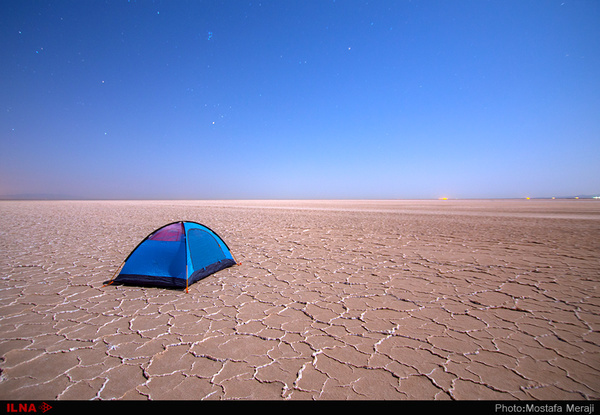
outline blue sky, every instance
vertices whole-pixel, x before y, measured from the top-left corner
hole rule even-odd
[[[45,1],[7,0],[0,2],[0,195],[45,194],[81,198],[268,199],[311,198],[465,198],[558,196],[600,192],[600,2],[593,0],[328,1],[295,0]]]

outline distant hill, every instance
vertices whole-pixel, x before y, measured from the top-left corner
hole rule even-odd
[[[600,197],[600,193],[599,193],[595,195],[584,195],[566,196],[546,197],[533,197],[533,199],[553,199],[551,198],[558,199],[599,199]]]
[[[76,198],[68,195],[58,194],[30,194],[28,193],[26,194],[1,195],[0,196],[0,200],[71,200]]]

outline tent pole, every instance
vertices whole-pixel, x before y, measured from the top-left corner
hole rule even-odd
[[[188,272],[188,258],[191,254],[189,251],[188,235],[185,226],[185,224],[182,220],[182,225],[184,232],[185,241],[186,259],[186,294],[189,293],[188,288],[189,275]]]
[[[116,270],[111,279],[109,282],[103,285],[103,288],[113,283],[114,280],[118,273],[122,267],[124,265],[125,261],[123,261]]]
[[[190,292],[188,290],[188,266],[186,263],[186,293]]]

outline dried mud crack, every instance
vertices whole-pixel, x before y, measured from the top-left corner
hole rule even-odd
[[[0,398],[13,400],[76,399],[489,399],[600,399],[600,203],[570,202],[441,202],[290,201],[74,202],[0,202]],[[222,271],[192,286],[189,293],[154,288],[102,286],[123,259],[148,232],[165,223],[182,219],[198,221],[218,230],[243,265]]]

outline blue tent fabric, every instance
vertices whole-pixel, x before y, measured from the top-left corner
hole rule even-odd
[[[199,223],[186,221],[181,221],[168,224],[156,230],[146,237],[129,255],[124,262],[119,274],[110,283],[179,288],[186,288],[190,285],[214,273],[237,264],[234,257],[226,243],[211,229]]]

